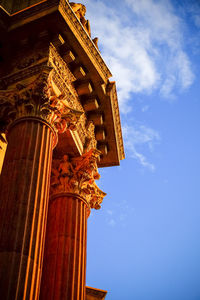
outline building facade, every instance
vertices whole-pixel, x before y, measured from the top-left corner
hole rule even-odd
[[[116,166],[124,156],[120,119],[115,82],[110,81],[111,74],[98,49],[97,38],[92,39],[89,21],[85,19],[85,5],[64,0],[24,1],[2,1],[0,8],[0,131],[2,166],[0,181],[0,295],[3,300],[65,300],[105,299],[106,292],[85,286],[86,278],[86,254],[87,220],[91,209],[99,209],[106,194],[98,186],[95,181],[99,179],[98,167]]]

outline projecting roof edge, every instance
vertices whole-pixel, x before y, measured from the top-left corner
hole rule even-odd
[[[119,155],[119,159],[122,160],[125,158],[125,154],[124,150],[122,133],[120,115],[118,101],[116,86],[116,84],[113,80],[113,82],[110,82],[108,86],[108,93],[110,97],[113,113],[114,117],[113,115],[115,130],[115,131],[117,143]]]
[[[107,293],[107,291],[99,289],[86,286],[86,295],[90,295],[96,298],[104,299]]]
[[[91,60],[98,69],[98,71],[101,75],[105,83],[112,75],[106,64],[103,59],[100,53],[94,44],[91,38],[83,27],[81,23],[75,14],[70,5],[66,0],[60,0],[59,4],[58,9],[65,20],[75,35],[78,40],[85,50],[86,54],[87,53]]]

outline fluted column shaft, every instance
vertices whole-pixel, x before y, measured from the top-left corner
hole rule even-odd
[[[4,162],[0,179],[0,278],[0,298],[6,300],[37,300],[39,291],[44,245],[49,191],[53,142],[53,132],[49,125],[38,118],[25,118],[14,122],[8,133],[8,145]]]
[[[84,200],[84,199],[75,194],[65,193],[55,195],[50,199],[48,215],[46,238],[44,256],[44,260],[42,278],[40,300],[85,300],[86,262],[86,250],[87,218],[87,205]]]

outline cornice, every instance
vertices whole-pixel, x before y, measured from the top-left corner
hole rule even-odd
[[[88,287],[86,285],[86,295],[88,295],[92,296],[96,298],[102,299],[103,300],[105,297],[107,293],[107,291],[102,290],[94,288]]]
[[[125,154],[124,150],[122,133],[120,115],[118,101],[116,86],[115,82],[110,82],[108,86],[108,92],[110,96],[111,102],[112,107],[114,116],[115,132],[116,134],[117,144],[119,148],[119,159],[121,160],[125,158]]]
[[[31,7],[27,8],[24,10],[11,15],[7,12],[7,16],[9,20],[10,26],[7,25],[8,31],[12,31],[12,30],[29,22],[42,17],[46,15],[57,11],[58,10],[73,33],[76,37],[82,47],[87,54],[99,73],[105,83],[112,75],[109,69],[103,59],[99,51],[96,47],[91,38],[84,28],[74,12],[70,5],[66,0],[62,0],[58,1],[54,0],[55,1],[43,1],[40,3]]]
[[[75,14],[72,9],[69,3],[64,0],[60,0],[58,8],[59,11],[74,34],[85,51],[90,58],[90,59],[94,64],[97,68],[104,80],[105,83],[109,79],[112,75],[110,71],[104,61],[99,51],[94,44],[91,38],[88,34]]]

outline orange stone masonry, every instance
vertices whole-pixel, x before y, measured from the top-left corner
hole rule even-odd
[[[87,224],[87,204],[82,198],[75,194],[64,193],[56,195],[50,199],[48,215],[46,239],[41,287],[40,300],[56,300],[60,299],[75,300],[85,299],[86,262],[86,246]]]
[[[100,178],[98,167],[118,166],[124,157],[124,152],[117,95],[115,82],[108,80],[112,75],[102,57],[97,44],[98,38],[92,36],[89,20],[85,18],[86,9],[84,5],[66,0],[34,0],[30,1],[2,0],[0,7],[0,154],[0,166],[3,162],[0,180],[0,300],[75,300],[104,299],[107,292],[86,286],[86,251],[87,221],[91,208],[99,210],[106,194],[96,185],[96,180]]]
[[[86,262],[86,247],[87,219],[91,207],[96,207],[98,210],[105,195],[96,185],[95,180],[100,176],[97,170],[97,166],[96,162],[100,154],[96,149],[92,149],[81,156],[70,159],[68,155],[64,155],[62,159],[53,159],[49,207],[45,247],[40,297],[40,300],[46,300],[44,299],[55,300],[63,299],[70,300],[85,300]]]
[[[8,132],[8,145],[0,180],[0,199],[1,203],[0,210],[0,278],[0,283],[1,299],[7,300],[15,299],[17,300],[28,299],[37,300],[38,296],[41,273],[47,210],[48,199],[49,195],[49,186],[54,134],[52,130],[48,124],[41,120],[36,118],[27,118],[16,120]]]

